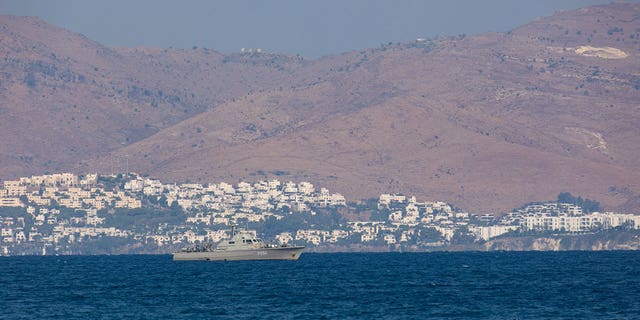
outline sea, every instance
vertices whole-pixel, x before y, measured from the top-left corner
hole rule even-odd
[[[298,261],[174,262],[170,255],[61,256],[21,256],[0,258],[0,319],[640,319],[640,252],[616,251],[612,252],[448,252],[426,253],[304,253]]]

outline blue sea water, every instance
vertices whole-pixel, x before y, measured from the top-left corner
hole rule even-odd
[[[373,253],[305,254],[297,261],[201,262],[173,262],[170,255],[144,256],[84,256],[8,257],[0,258],[0,319],[335,319],[640,319],[640,252],[532,252],[444,253]]]

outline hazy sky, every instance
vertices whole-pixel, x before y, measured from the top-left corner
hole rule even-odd
[[[420,37],[428,38],[440,35],[475,34],[490,31],[506,31],[540,16],[548,16],[559,10],[571,9],[610,2],[593,0],[433,0],[429,1],[405,0],[386,1],[374,0],[318,0],[314,1],[294,0],[173,1],[163,0],[58,0],[54,1],[0,0],[0,14],[37,16],[52,24],[77,32],[108,46],[146,46],[188,48],[195,46],[211,48],[226,53],[237,51],[241,48],[261,48],[266,51],[313,57],[378,46],[382,43],[408,41]]]

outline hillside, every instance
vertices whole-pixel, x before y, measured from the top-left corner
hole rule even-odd
[[[62,170],[109,172],[115,166],[123,170],[125,158],[130,169],[171,181],[226,181],[253,180],[277,176],[282,180],[309,180],[355,199],[374,197],[383,192],[398,192],[447,201],[472,212],[502,212],[527,202],[554,199],[559,192],[567,191],[601,201],[608,210],[640,210],[640,108],[640,27],[640,5],[619,3],[564,12],[537,20],[509,32],[441,38],[411,43],[399,43],[312,60],[266,53],[223,55],[208,49],[109,48],[33,18],[0,17],[0,52],[3,56],[0,83],[0,113],[3,117],[0,135],[8,138],[0,150],[0,178]]]
[[[227,58],[212,50],[204,49],[182,50],[146,48],[107,48],[81,35],[51,26],[36,18],[0,16],[0,48],[2,76],[0,80],[0,112],[3,116],[2,136],[9,137],[0,151],[1,175],[6,176],[26,175],[39,172],[69,170],[89,157],[98,156],[109,156],[109,152],[145,138],[161,130],[230,99],[252,91],[270,88],[287,78],[289,65],[296,66],[301,63],[300,59],[276,57],[261,65],[249,65],[241,63],[225,63]]]

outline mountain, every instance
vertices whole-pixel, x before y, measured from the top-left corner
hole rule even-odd
[[[141,172],[166,180],[203,182],[253,180],[276,177],[282,180],[307,180],[344,194],[349,199],[364,199],[387,192],[399,192],[424,198],[444,200],[473,212],[502,212],[527,202],[550,200],[563,190],[601,201],[606,209],[636,212],[640,209],[640,80],[640,4],[616,3],[563,12],[536,20],[509,32],[447,37],[398,43],[311,60],[300,57],[258,52],[224,55],[209,49],[107,48],[82,36],[49,25],[35,18],[4,16],[0,17],[0,71],[0,134],[6,142],[0,148],[0,176],[4,178],[64,170],[83,172],[126,170]]]
[[[0,79],[0,113],[3,119],[1,135],[8,138],[0,151],[1,171],[3,177],[29,174],[37,172],[68,170],[92,156],[108,156],[110,152],[150,136],[168,127],[237,96],[256,90],[274,88],[275,81],[285,81],[288,67],[299,64],[299,59],[274,59],[262,65],[227,64],[223,55],[208,49],[181,50],[148,48],[107,48],[82,36],[47,24],[37,18],[2,16],[0,20],[0,50],[2,75]]]

